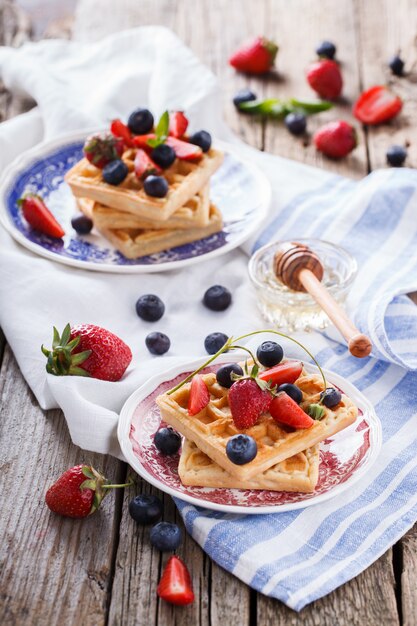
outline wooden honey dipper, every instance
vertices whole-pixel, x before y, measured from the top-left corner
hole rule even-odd
[[[284,242],[274,256],[274,270],[277,277],[281,282],[292,290],[308,292],[322,308],[347,341],[349,350],[352,355],[360,358],[368,356],[373,348],[369,338],[357,329],[341,307],[333,298],[321,282],[324,272],[323,266],[317,255],[305,245],[297,242]]]

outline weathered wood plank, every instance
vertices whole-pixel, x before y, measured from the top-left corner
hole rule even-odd
[[[310,63],[316,60],[315,48],[323,39],[331,39],[337,46],[337,58],[341,65],[344,84],[342,96],[331,110],[308,118],[308,136],[296,138],[288,132],[281,121],[267,121],[264,150],[350,177],[361,178],[367,171],[366,143],[363,132],[352,116],[351,106],[359,91],[358,61],[355,42],[355,24],[353,6],[351,1],[337,2],[330,0],[323,0],[319,3],[308,0],[299,0],[289,3],[284,0],[268,0],[267,34],[279,44],[277,67],[278,74],[277,79],[267,81],[266,96],[284,99],[294,97],[313,101],[318,97],[309,86],[306,79],[306,69]],[[341,119],[352,122],[358,127],[360,142],[357,148],[345,159],[333,160],[322,155],[315,149],[312,137],[314,131],[326,122]]]
[[[400,624],[398,616],[394,586],[395,582],[392,564],[392,552],[390,549],[385,555],[364,572],[327,596],[309,605],[298,614],[273,600],[260,595],[258,597],[258,626],[263,626],[270,623],[276,626],[338,626],[395,626]]]
[[[405,535],[400,542],[402,561],[401,583],[402,617],[402,622],[403,626],[415,626],[417,619],[417,595],[416,586],[417,556],[417,525]]]
[[[416,88],[417,79],[416,68],[417,55],[416,46],[417,3],[413,0],[399,0],[395,2],[391,0],[355,0],[358,19],[358,39],[361,52],[360,63],[360,70],[363,89],[378,84],[387,84],[403,99],[404,105],[401,114],[388,123],[368,128],[368,144],[371,169],[386,167],[385,150],[392,144],[408,145],[408,153],[407,166],[417,167],[417,143],[415,133],[417,123]],[[401,77],[393,76],[388,67],[388,60],[400,50],[402,58],[406,61],[405,75]]]
[[[46,489],[65,469],[81,462],[93,463],[111,479],[119,480],[125,472],[125,465],[112,458],[81,451],[71,443],[65,421],[60,411],[42,412],[22,377],[10,349],[6,348],[0,378],[0,488],[3,504],[0,520],[0,587],[1,591],[0,622],[3,626],[57,626],[63,624],[82,624],[92,626],[105,624],[109,585],[111,581],[114,539],[118,531],[118,516],[113,493],[107,497],[101,510],[89,519],[77,521],[62,518],[51,513],[44,503]]]

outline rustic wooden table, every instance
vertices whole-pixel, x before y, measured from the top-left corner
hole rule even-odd
[[[44,493],[52,478],[68,467],[87,460],[121,483],[127,475],[127,465],[113,458],[85,452],[71,444],[63,414],[59,411],[42,412],[24,380],[5,340],[0,343],[0,453],[2,508],[1,514],[0,623],[4,626],[26,625],[141,626],[217,626],[264,626],[268,624],[414,626],[417,622],[417,592],[414,575],[417,565],[417,526],[361,575],[297,614],[276,601],[256,593],[208,559],[195,542],[187,535],[179,553],[191,568],[196,594],[196,603],[182,610],[157,601],[156,586],[166,557],[149,547],[148,530],[136,526],[126,511],[128,502],[137,491],[154,491],[145,483],[108,498],[100,512],[81,523],[51,515],[43,503]],[[124,24],[162,24],[172,28],[219,77],[224,93],[224,115],[239,137],[258,148],[359,179],[376,167],[385,167],[385,149],[392,143],[409,144],[409,166],[417,166],[416,121],[417,78],[415,73],[417,10],[417,0],[173,0],[143,0],[132,10]],[[352,102],[362,87],[388,82],[406,101],[402,115],[391,124],[367,130],[359,128],[359,147],[343,162],[332,162],[318,155],[309,141],[292,138],[279,123],[253,121],[236,113],[230,99],[238,88],[248,85],[261,96],[312,96],[304,77],[304,68],[314,57],[314,46],[325,37],[336,42],[345,80],[345,101],[334,110],[310,122],[310,131],[325,120],[340,116],[350,120]],[[234,73],[226,62],[229,53],[246,37],[261,33],[274,38],[280,45],[276,76],[254,80]],[[27,18],[11,10],[10,0],[0,0],[0,42],[16,46],[31,35]],[[49,0],[21,0],[35,23],[35,37],[43,36],[52,4]],[[0,87],[0,120],[15,115],[28,105]],[[411,75],[397,79],[388,73],[385,61],[400,48]],[[68,18],[48,26],[47,34],[64,35],[70,32]],[[171,499],[162,495],[165,502],[165,519],[181,522]],[[74,1],[55,3],[53,19],[62,18],[74,5]],[[126,0],[117,7],[119,12],[130,3]],[[28,308],[28,333],[30,329],[30,312]]]

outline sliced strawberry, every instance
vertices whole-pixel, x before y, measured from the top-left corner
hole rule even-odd
[[[134,165],[134,169],[135,173],[138,178],[143,180],[147,176],[151,174],[160,174],[162,171],[160,167],[154,162],[144,150],[138,149],[135,156]]]
[[[132,140],[132,135],[130,130],[127,125],[126,125],[119,119],[114,119],[111,123],[110,129],[112,134],[117,137],[122,138],[127,146],[131,147],[133,145]]]
[[[203,155],[203,151],[199,146],[183,141],[169,135],[165,143],[173,148],[178,158],[184,160],[191,161],[195,161],[200,159]]]
[[[189,397],[188,404],[188,414],[192,416],[198,413],[207,406],[210,400],[210,394],[208,389],[205,383],[203,378],[199,375],[195,375],[192,380],[191,384]]]
[[[55,238],[62,238],[66,233],[50,211],[46,206],[43,200],[40,196],[33,194],[26,194],[18,200],[18,205],[22,210],[23,215],[33,229]]]
[[[155,139],[157,134],[153,133],[148,133],[150,134],[141,135],[137,135],[132,138],[132,144],[136,147],[149,151],[151,151],[152,147],[148,144],[148,140],[151,139]]]
[[[185,133],[187,129],[188,125],[188,120],[182,111],[175,111],[170,113],[169,122],[169,135],[170,135],[176,138],[182,137]]]
[[[269,411],[274,420],[297,429],[304,429],[309,428],[314,425],[315,421],[308,415],[303,410],[293,399],[284,392],[279,392],[270,404]]]
[[[262,380],[278,386],[284,383],[294,383],[298,378],[302,372],[303,364],[298,361],[286,361],[279,364],[258,374],[258,378]]]
[[[190,575],[186,566],[180,558],[176,556],[171,556],[167,563],[157,588],[157,593],[159,597],[168,602],[175,605],[186,605],[191,604],[194,600],[194,594]]]
[[[237,381],[230,387],[228,398],[229,405],[232,415],[233,422],[238,429],[245,429],[249,428],[255,424],[263,413],[267,412],[272,399],[271,393],[260,388],[255,379],[251,378],[246,378]]]
[[[402,109],[402,100],[384,86],[375,86],[362,93],[354,105],[353,112],[357,119],[366,124],[373,125],[381,123],[389,120],[396,116]]]

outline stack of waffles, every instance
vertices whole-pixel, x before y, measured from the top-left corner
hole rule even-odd
[[[85,158],[80,161],[67,173],[65,178],[77,200],[80,210],[93,220],[94,226],[126,257],[132,259],[155,253],[198,240],[220,231],[223,225],[220,210],[210,201],[209,184],[210,178],[222,163],[223,155],[220,151],[212,148],[197,162],[186,161],[178,158],[163,174],[169,185],[168,194],[163,198],[152,197],[145,193],[143,182],[134,172],[135,148],[127,148],[121,157],[130,171],[124,181],[118,186],[110,185],[103,180],[102,172]]]
[[[191,383],[186,384],[173,393],[164,393],[156,399],[163,420],[182,434],[184,438],[178,471],[182,484],[203,487],[253,489],[299,492],[313,492],[318,481],[320,457],[320,442],[355,422],[358,412],[357,408],[349,398],[343,394],[340,403],[332,409],[324,407],[325,415],[310,428],[296,430],[277,423],[269,413],[263,415],[255,425],[243,431],[235,428],[228,401],[228,390],[218,384],[214,373],[202,375],[210,393],[210,403],[199,413],[190,417],[187,408]],[[240,433],[250,435],[257,443],[258,453],[252,461],[243,465],[237,465],[231,462],[226,454],[226,444],[230,437]],[[322,379],[303,370],[296,383],[304,395],[301,407],[306,408],[309,404],[318,402],[323,388]]]

